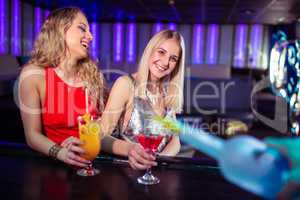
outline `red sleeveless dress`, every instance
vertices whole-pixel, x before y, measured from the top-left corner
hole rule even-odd
[[[67,84],[57,75],[53,67],[49,67],[45,69],[45,99],[42,112],[42,123],[44,131],[48,138],[55,142],[59,144],[67,138],[71,136],[79,137],[78,128],[78,124],[77,120],[78,116],[86,113],[86,104],[90,104],[86,100],[84,87],[74,87]]]

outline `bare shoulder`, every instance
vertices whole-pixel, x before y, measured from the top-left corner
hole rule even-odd
[[[22,72],[31,71],[41,71],[41,72],[45,71],[45,68],[34,64],[27,64],[23,66],[22,67]]]
[[[37,75],[44,75],[45,71],[45,68],[32,64],[29,64],[22,66],[21,74],[20,75],[22,76],[35,75],[39,74]]]
[[[126,76],[122,76],[118,78],[113,85],[113,86],[110,92],[110,96],[109,100],[113,100],[114,101],[116,100],[120,102],[127,102],[130,100],[134,93],[134,86],[130,77]]]
[[[127,91],[131,89],[132,89],[133,85],[133,83],[130,77],[126,75],[122,75],[124,76],[119,77],[115,82],[113,86],[113,88],[121,89],[125,89]]]
[[[20,82],[21,80],[23,84],[25,83],[36,85],[34,84],[39,84],[44,81],[45,71],[46,70],[42,67],[32,64],[28,64],[24,66],[23,65],[20,75]]]

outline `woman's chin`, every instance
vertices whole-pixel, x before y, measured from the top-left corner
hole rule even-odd
[[[163,79],[164,76],[162,75],[155,75],[154,74],[153,79],[158,81],[162,79]]]
[[[78,54],[76,57],[77,60],[81,60],[87,58],[88,57],[88,53],[80,53],[82,54]]]
[[[150,70],[151,76],[152,78],[158,80],[162,79],[165,75],[166,74],[159,72],[157,69],[156,71],[152,71],[152,73]]]

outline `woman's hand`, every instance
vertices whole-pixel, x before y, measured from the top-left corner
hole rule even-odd
[[[157,165],[157,163],[155,161],[155,157],[152,155],[148,153],[138,144],[131,144],[128,151],[128,158],[130,166],[134,169],[136,169],[143,170]]]
[[[92,163],[80,156],[81,155],[85,153],[84,149],[83,149],[79,146],[83,144],[83,143],[80,139],[71,136],[63,141],[61,144],[62,148],[63,147],[59,152],[57,156],[58,159],[70,165],[81,167],[86,167]]]

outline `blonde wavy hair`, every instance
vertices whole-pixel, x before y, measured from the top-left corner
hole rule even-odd
[[[82,11],[78,8],[74,7],[65,7],[67,8],[62,8],[52,11],[45,21],[37,38],[35,42],[33,50],[31,53],[31,58],[28,64],[34,64],[38,66],[45,67],[53,67],[58,66],[62,59],[66,56],[68,49],[65,39],[65,34],[72,24],[76,16],[80,13],[84,15]],[[85,87],[89,90],[89,95],[92,99],[93,103],[97,106],[100,111],[103,111],[107,92],[105,85],[104,76],[99,70],[95,62],[88,56],[78,61],[77,66],[78,74],[81,80],[85,82]]]
[[[137,90],[135,95],[143,98],[147,97],[146,96],[147,85],[149,73],[149,64],[150,56],[153,54],[154,50],[158,48],[160,44],[169,39],[175,39],[178,43],[180,47],[180,52],[179,59],[175,68],[170,75],[170,76],[164,79],[164,82],[166,90],[166,107],[171,109],[178,113],[182,112],[183,102],[184,73],[185,53],[185,47],[183,37],[178,32],[171,30],[163,30],[153,36],[147,45],[144,51],[139,64],[136,81]]]

